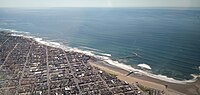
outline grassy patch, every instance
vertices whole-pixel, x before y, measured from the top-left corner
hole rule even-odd
[[[106,72],[110,75],[110,76],[114,77],[118,76],[115,74]]]

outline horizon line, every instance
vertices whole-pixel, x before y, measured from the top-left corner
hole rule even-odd
[[[46,7],[25,7],[21,6],[23,7],[0,7],[1,8],[196,8],[200,8],[200,7],[164,7],[160,6],[160,7],[159,6],[149,7],[151,6],[147,7],[100,7],[102,6],[94,7],[83,7],[85,6],[79,7],[73,7],[69,6],[67,7],[63,6],[59,7],[50,7],[52,6]]]

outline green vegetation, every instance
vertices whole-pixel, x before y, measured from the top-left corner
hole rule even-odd
[[[106,72],[110,75],[110,76],[114,77],[118,76],[115,74]]]
[[[143,86],[144,85],[137,84],[138,87],[144,92],[148,93],[148,95],[153,95],[153,94],[154,90],[153,92],[154,89]]]

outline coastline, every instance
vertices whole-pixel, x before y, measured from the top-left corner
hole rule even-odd
[[[143,85],[147,87],[149,87],[157,89],[162,91],[163,90],[165,91],[166,95],[199,95],[200,89],[200,82],[199,80],[195,82],[192,83],[182,84],[171,83],[154,78],[149,77],[144,75],[135,74],[129,75],[131,76],[126,76],[127,73],[128,75],[128,71],[126,71],[121,68],[114,66],[110,64],[107,64],[103,62],[90,62],[91,65],[97,67],[110,73],[116,74],[119,79],[125,81],[126,81],[131,84],[132,83],[138,82]],[[46,42],[41,39],[34,38],[30,38],[42,44],[49,46],[60,48],[64,50],[66,49],[64,47],[60,47],[58,44]],[[168,89],[165,88],[165,85],[168,85]],[[80,53],[86,53],[84,54],[88,55],[87,53],[83,52]],[[29,38],[29,36],[27,37],[24,36],[22,37]],[[72,51],[74,50],[70,48],[70,51]],[[94,56],[92,55],[88,54],[91,56]],[[14,36],[13,34],[12,36]],[[76,49],[75,51],[77,51]]]
[[[190,76],[194,77],[193,78],[193,79],[186,80],[188,79],[182,80],[177,80],[171,77],[169,77],[165,75],[160,74],[156,74],[139,69],[135,68],[130,65],[125,64],[118,61],[112,60],[112,55],[110,54],[98,52],[91,50],[83,49],[76,47],[70,47],[58,42],[51,41],[45,40],[43,38],[32,35],[28,32],[13,30],[14,29],[4,29],[0,28],[0,30],[8,33],[10,32],[12,36],[22,36],[26,38],[30,38],[42,44],[54,47],[63,49],[68,51],[72,51],[86,54],[87,55],[92,56],[100,60],[104,60],[105,62],[109,64],[125,70],[126,71],[135,71],[140,73],[145,76],[151,77],[152,79],[156,79],[172,83],[178,84],[182,84],[193,83],[197,81],[199,76],[200,75],[191,74]],[[151,67],[150,66],[146,64],[143,64],[148,66],[150,67],[147,67],[151,69]],[[146,68],[146,66],[145,67],[143,66],[142,68]],[[84,48],[88,48],[90,47],[86,47]]]
[[[1,64],[0,94],[3,95],[9,95],[13,94],[18,95],[25,95],[29,94],[38,95],[116,95],[120,95],[124,94],[129,95],[137,95],[142,92],[135,86],[124,82],[109,74],[105,72],[99,73],[99,69],[94,68],[87,62],[91,59],[91,56],[81,53],[70,51],[65,51],[65,49],[49,46],[38,42],[31,38],[19,37],[13,36],[9,34],[5,34],[1,35],[0,31],[0,37],[6,35],[3,39],[3,43],[0,51],[5,50],[1,56],[1,60],[3,59],[5,63]],[[18,56],[24,56],[27,58],[21,57],[19,58]],[[20,65],[12,65],[16,63]],[[22,73],[18,76],[16,75]],[[156,91],[155,91],[157,93],[161,93]],[[15,52],[12,54],[10,53]]]
[[[132,74],[129,76],[126,75],[130,72],[128,72],[120,68],[115,66],[109,65],[103,62],[89,62],[91,65],[109,73],[117,75],[117,77],[121,80],[125,81],[131,84],[136,82],[147,87],[149,87],[161,90],[162,91],[163,89],[166,94],[167,95],[199,95],[200,89],[200,82],[198,79],[197,81],[193,83],[181,84],[171,83],[164,81],[156,79],[143,75],[136,74]],[[166,87],[167,84],[167,89]]]

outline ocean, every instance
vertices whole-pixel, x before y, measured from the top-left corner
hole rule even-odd
[[[162,80],[167,80],[176,82],[185,81],[194,81],[192,74],[195,75],[200,75],[200,9],[190,8],[168,8],[98,8],[31,8],[27,9],[19,8],[0,8],[0,29],[3,30],[19,32],[36,37],[41,38],[46,41],[57,43],[75,50],[91,54],[107,60],[108,64],[116,65],[130,71],[133,70],[138,70],[150,76],[152,76]]]

